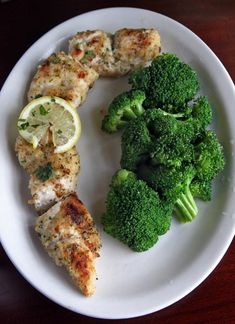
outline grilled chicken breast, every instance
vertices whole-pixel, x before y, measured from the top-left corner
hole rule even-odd
[[[87,30],[89,31],[78,32],[69,42],[69,53],[78,61],[94,69],[99,75],[104,76],[111,76],[117,73],[115,65],[115,61],[112,50],[112,42],[111,35],[101,30],[97,30],[93,31]]]
[[[45,95],[61,97],[67,101],[75,108],[79,107],[85,99],[88,91],[92,86],[94,82],[98,77],[98,75],[95,71],[75,60],[70,55],[66,55],[63,51],[58,53],[54,53],[47,58],[41,65],[39,65],[36,73],[30,85],[28,93],[28,100],[30,101],[38,96],[45,96]]]
[[[75,285],[79,287],[85,296],[90,296],[94,293],[95,289],[96,272],[95,269],[95,258],[99,256],[99,252],[101,245],[99,235],[95,227],[94,222],[86,207],[77,197],[75,193],[70,195],[66,198],[60,201],[52,207],[44,214],[38,217],[36,221],[36,225],[35,229],[39,236],[44,247],[48,253],[53,259],[58,266],[63,266],[67,269],[75,284]]]
[[[118,30],[113,36],[101,30],[79,32],[69,41],[69,53],[78,61],[96,70],[97,73],[101,76],[110,76],[114,77],[124,75],[136,69],[145,65],[160,53],[160,37],[157,31],[153,29],[129,29],[126,28]]]
[[[130,70],[145,66],[148,62],[152,60],[160,54],[161,46],[159,33],[154,29],[129,29],[125,28],[117,31],[114,36],[114,56],[116,60],[120,60],[124,64],[130,64]]]
[[[77,178],[80,168],[80,161],[78,153],[75,147],[64,153],[59,154],[54,153],[54,147],[49,139],[44,139],[44,142],[34,149],[32,145],[25,141],[22,137],[18,136],[15,146],[16,151],[20,165],[27,171],[30,176],[29,187],[31,191],[32,199],[30,202],[34,205],[39,215],[50,207],[63,197],[76,190]]]

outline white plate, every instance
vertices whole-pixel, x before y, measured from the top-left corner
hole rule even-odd
[[[211,273],[226,251],[234,235],[235,221],[234,197],[235,193],[233,148],[235,136],[234,114],[235,94],[233,84],[228,74],[216,56],[198,37],[185,27],[171,19],[153,12],[135,8],[110,8],[87,13],[66,21],[50,31],[40,39],[23,55],[10,74],[1,92],[0,99],[1,114],[0,127],[0,145],[1,149],[0,168],[1,213],[0,222],[1,242],[9,257],[20,272],[31,284],[46,296],[57,303],[76,312],[100,318],[125,318],[143,315],[159,310],[179,300],[195,288]],[[174,52],[193,67],[199,74],[203,93],[207,95],[214,108],[214,126],[219,137],[225,148],[227,162],[223,177],[215,182],[214,199],[210,203],[199,203],[200,213],[191,224],[183,225],[173,222],[171,230],[159,240],[156,246],[147,252],[138,254],[133,252],[116,240],[103,233],[99,223],[100,215],[104,209],[104,203],[111,176],[119,166],[120,152],[120,135],[109,136],[101,132],[100,127],[102,111],[114,96],[128,88],[126,79],[103,79],[98,81],[90,92],[87,101],[79,111],[83,127],[82,136],[78,146],[81,156],[81,169],[78,194],[90,209],[96,220],[101,233],[103,245],[101,256],[97,263],[98,278],[96,295],[91,298],[85,298],[73,286],[64,270],[56,267],[44,251],[33,229],[35,211],[26,204],[29,194],[27,187],[28,179],[24,172],[19,166],[14,153],[14,142],[17,134],[16,121],[19,112],[26,102],[25,95],[30,81],[40,60],[46,57],[52,52],[62,48],[67,50],[67,40],[79,30],[94,29],[99,28],[111,32],[123,27],[156,27],[161,34],[163,51]]]

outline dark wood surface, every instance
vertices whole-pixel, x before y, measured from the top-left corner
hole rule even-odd
[[[0,89],[14,65],[27,48],[48,30],[67,19],[85,12],[96,9],[114,6],[133,6],[152,10],[166,15],[182,23],[188,27],[204,40],[220,59],[230,74],[235,81],[235,0],[206,0],[200,1],[178,0],[151,0],[122,1],[114,2],[102,0],[91,1],[65,0],[49,1],[13,0],[9,2],[0,1]],[[233,242],[224,257],[212,274],[197,288],[187,296],[175,304],[161,311],[136,319],[122,320],[129,323],[235,323],[235,308],[234,304],[235,294],[235,246]],[[4,251],[0,246],[0,323],[94,323],[102,321],[73,313],[53,303],[30,286],[17,271],[7,257]]]

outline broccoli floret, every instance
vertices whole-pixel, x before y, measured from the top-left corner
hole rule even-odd
[[[139,90],[130,90],[132,91],[122,93],[114,99],[108,108],[108,114],[104,118],[102,122],[102,130],[111,133],[115,132],[120,129],[125,127],[128,122],[133,119],[141,115],[144,111],[142,104],[145,99],[145,95],[143,91]]]
[[[224,156],[223,149],[217,138],[216,134],[212,131],[206,130],[199,144],[195,145],[195,166],[197,173],[197,178],[205,181],[209,181],[213,179],[219,172],[223,170],[225,164],[225,160]]]
[[[192,122],[197,131],[200,132],[204,130],[212,121],[212,109],[210,104],[205,96],[199,96],[195,101],[192,108]]]
[[[201,180],[197,178],[194,178],[191,183],[190,186],[190,190],[193,196],[194,197],[199,198],[205,201],[210,201],[212,196],[212,181],[206,180],[208,181]]]
[[[148,183],[147,184],[159,194],[160,198],[166,202],[166,204],[173,204],[176,215],[180,222],[189,222],[193,220],[197,214],[198,210],[197,206],[190,190],[190,185],[195,175],[195,168],[191,165],[187,165],[179,167],[168,167],[160,164],[157,168],[150,166],[146,166],[139,170],[139,176]]]
[[[171,116],[166,116],[165,112],[164,112],[159,109],[150,109],[152,110],[147,110],[139,117],[128,124],[122,135],[122,150],[121,167],[132,171],[136,171],[139,164],[149,158],[149,154],[153,149],[155,142],[153,140],[161,135],[166,135],[173,131],[176,127],[176,119]]]
[[[172,209],[168,206],[167,208],[163,207],[158,195],[155,191],[148,187],[144,181],[138,180],[133,172],[125,170],[119,170],[113,177],[110,190],[107,197],[106,206],[106,212],[102,217],[102,221],[103,227],[106,232],[129,246],[133,250],[139,252],[145,251],[152,247],[158,240],[158,236],[163,234],[170,228]]]
[[[162,109],[154,109],[148,110],[140,117],[147,122],[148,127],[153,135],[153,142],[149,154],[152,165],[164,164],[170,166],[179,166],[184,162],[194,162],[195,154],[194,146],[201,136],[202,130],[204,133],[205,127],[212,121],[212,111],[210,106],[206,97],[199,97],[194,103],[193,108],[189,107],[184,110],[188,113],[177,113],[175,114],[163,111]]]
[[[154,137],[158,137],[162,135],[166,135],[170,133],[175,131],[177,126],[176,121],[177,118],[171,114],[164,111],[160,109],[150,109],[145,111],[142,115],[136,122],[138,122],[138,120],[140,120],[145,123],[147,128],[149,129],[149,131]]]
[[[132,171],[136,170],[138,165],[141,161],[145,160],[146,154],[147,154],[152,143],[151,135],[148,129],[146,123],[141,119],[139,118],[130,122],[127,126],[122,135],[122,139],[121,146],[122,148],[121,167]]]
[[[155,107],[169,107],[169,105],[176,106],[181,106],[192,99],[198,90],[199,88],[199,81],[196,73],[190,66],[183,62],[174,54],[167,53],[159,56],[153,60],[150,66],[136,71],[130,75],[129,82],[133,89],[139,89],[144,91],[146,95],[146,99],[144,103],[145,106],[150,108]]]
[[[133,171],[137,170],[138,165],[144,161],[150,160],[153,165],[163,164],[179,166],[184,161],[191,161],[194,157],[194,148],[192,142],[194,141],[195,131],[192,123],[180,120],[160,109],[148,109],[140,117],[130,123],[125,130],[122,137],[122,152],[121,165],[122,167]]]
[[[150,159],[152,165],[157,165],[162,164],[170,166],[180,166],[183,162],[188,161],[188,162],[193,161],[194,157],[194,145],[190,142],[190,138],[186,138],[180,134],[172,133],[172,134],[160,136],[153,145],[153,148],[149,155]]]

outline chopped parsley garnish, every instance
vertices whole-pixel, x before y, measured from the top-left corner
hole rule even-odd
[[[36,99],[42,97],[42,94],[38,94],[33,98]]]
[[[40,115],[47,115],[48,113],[48,109],[47,111],[43,105],[40,105],[39,108]]]
[[[33,124],[35,125],[30,125],[34,128],[36,128],[41,125],[37,124]]]
[[[59,57],[55,54],[52,54],[51,61],[50,59],[51,63],[56,64],[60,63],[61,61]]]
[[[18,119],[19,122],[25,122],[27,120],[25,119]]]
[[[23,123],[22,124],[18,126],[19,130],[26,130],[29,125],[29,123],[27,122]]]
[[[55,98],[51,98],[51,102],[55,102],[56,101]]]
[[[47,181],[52,175],[53,171],[53,169],[51,163],[47,163],[47,164],[43,166],[39,166],[37,170],[36,169],[36,174],[37,178],[43,182]]]
[[[89,50],[87,51],[85,51],[85,53],[82,59],[81,58],[81,62],[85,62],[90,59],[94,57],[94,55],[93,51]]]
[[[57,132],[57,134],[62,134],[62,130],[60,129],[58,129]]]

